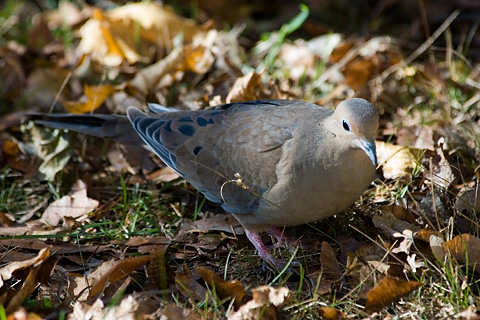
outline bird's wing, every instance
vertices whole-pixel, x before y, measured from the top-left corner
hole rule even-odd
[[[228,211],[235,213],[246,213],[253,212],[261,199],[262,194],[274,186],[277,182],[276,167],[282,157],[282,146],[293,137],[293,132],[299,124],[296,108],[312,108],[303,102],[297,105],[297,101],[269,100],[263,100],[252,102],[230,104],[207,110],[197,111],[183,111],[159,114],[152,118],[135,108],[128,108],[127,114],[134,128],[146,143],[165,163],[181,175],[210,200],[221,204]]]

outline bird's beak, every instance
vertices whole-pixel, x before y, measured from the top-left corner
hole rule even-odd
[[[375,141],[371,141],[361,140],[360,143],[360,148],[364,150],[376,168],[377,166],[377,159],[376,152]]]

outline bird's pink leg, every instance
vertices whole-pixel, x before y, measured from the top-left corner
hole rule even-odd
[[[283,261],[275,258],[273,256],[266,247],[261,239],[261,238],[258,233],[254,233],[247,230],[245,230],[246,232],[247,237],[257,250],[260,257],[265,261],[271,264],[277,268],[278,270],[282,270],[285,266],[287,264]]]

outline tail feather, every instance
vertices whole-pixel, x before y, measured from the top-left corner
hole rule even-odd
[[[126,116],[116,115],[83,115],[61,114],[45,114],[35,113],[33,114],[28,114],[26,118],[35,121],[35,123],[51,128],[64,129],[81,133],[97,137],[110,139],[122,143],[144,145],[142,140],[135,131]]]

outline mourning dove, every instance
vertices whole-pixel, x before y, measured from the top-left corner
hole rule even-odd
[[[366,189],[373,180],[377,163],[374,139],[379,125],[378,113],[372,104],[363,99],[354,98],[340,103],[334,112],[318,105],[293,100],[262,100],[222,105],[206,110],[169,112],[167,108],[154,106],[153,110],[160,113],[150,116],[133,107],[128,107],[127,116],[103,115],[51,115],[38,122],[47,126],[68,129],[128,143],[144,143],[169,166],[203,194],[209,200],[220,204],[228,212],[232,213],[245,228],[247,236],[264,260],[281,267],[281,262],[273,257],[261,240],[258,232],[267,231],[279,239],[281,233],[276,228],[303,224],[324,219],[341,211],[353,203]]]

